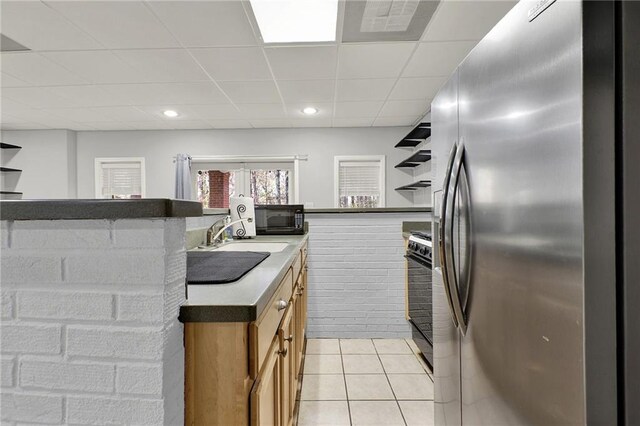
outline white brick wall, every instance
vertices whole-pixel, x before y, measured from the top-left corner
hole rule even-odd
[[[183,327],[177,320],[179,306],[184,302],[184,283],[186,268],[184,219],[157,220],[18,221],[0,223],[2,250],[0,254],[1,348],[0,391],[2,424],[183,424]]]
[[[410,327],[405,318],[405,267],[402,221],[430,221],[428,213],[371,213],[366,214],[307,214],[305,219],[309,222],[308,281],[309,296],[308,303],[308,337],[338,337],[353,338],[376,337],[389,338],[410,336]]]

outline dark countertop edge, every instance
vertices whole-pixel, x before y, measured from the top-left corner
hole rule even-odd
[[[0,220],[56,220],[111,219],[160,218],[194,217],[202,216],[202,204],[195,201],[168,199],[148,199],[119,200],[103,199],[25,200],[0,201]]]
[[[180,307],[178,319],[181,323],[210,322],[220,323],[225,322],[251,322],[257,320],[257,306],[218,306],[196,305],[184,305]]]
[[[221,323],[228,322],[255,322],[278,289],[278,286],[274,286],[274,282],[278,284],[283,280],[286,275],[288,270],[293,264],[302,246],[308,239],[308,234],[305,234],[303,239],[298,244],[297,249],[293,251],[283,267],[260,299],[265,299],[265,304],[260,312],[258,312],[258,305],[180,305],[178,320],[182,323],[207,322]],[[258,264],[257,268],[261,267]]]
[[[343,214],[366,213],[417,213],[432,212],[432,207],[391,207],[389,208],[329,208],[305,209],[305,214]]]
[[[348,213],[412,213],[417,212],[421,213],[426,212],[432,212],[432,207],[389,207],[387,208],[305,208],[305,214],[325,214]],[[213,215],[228,214],[230,210],[226,209],[205,209],[203,215]]]

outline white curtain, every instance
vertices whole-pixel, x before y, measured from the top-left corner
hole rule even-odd
[[[175,191],[175,198],[178,199],[191,200],[191,157],[187,154],[176,154],[176,168]]]

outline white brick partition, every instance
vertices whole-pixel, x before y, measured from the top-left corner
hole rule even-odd
[[[3,425],[30,423],[47,424],[183,424],[184,357],[183,352],[183,327],[177,320],[179,307],[184,302],[186,267],[185,242],[185,218],[166,219],[22,221],[0,222],[2,247],[0,259],[1,307],[1,417]]]
[[[340,214],[307,214],[305,218],[309,224],[308,273],[309,288],[307,337],[381,338],[410,337],[410,327],[405,318],[405,267],[402,221],[431,221],[430,213],[344,213]]]

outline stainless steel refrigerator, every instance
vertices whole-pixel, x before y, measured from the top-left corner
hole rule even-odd
[[[640,138],[640,2],[542,0],[518,3],[463,61],[433,101],[431,110],[434,175],[434,343],[435,412],[437,425],[491,425],[640,424]]]

